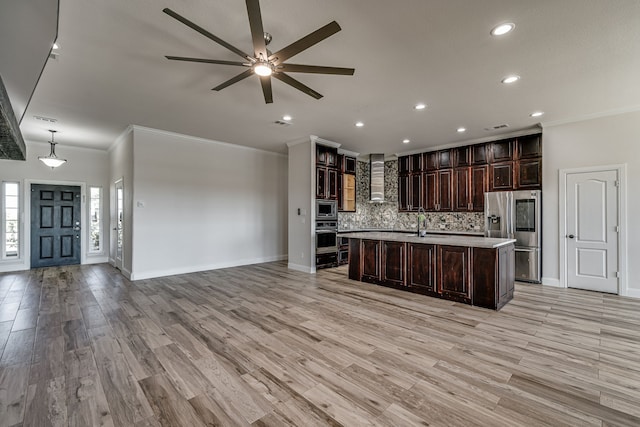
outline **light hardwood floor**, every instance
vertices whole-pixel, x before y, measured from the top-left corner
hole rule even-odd
[[[517,284],[515,297],[500,313],[348,280],[345,268],[319,271],[315,276],[287,270],[285,263],[271,263],[132,282],[107,265],[50,268],[0,275],[0,425],[151,426],[251,426],[365,426],[441,425],[445,426],[640,425],[640,301],[596,293]]]

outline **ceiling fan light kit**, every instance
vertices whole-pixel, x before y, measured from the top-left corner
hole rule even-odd
[[[271,40],[271,35],[263,30],[259,0],[246,0],[247,9],[254,51],[254,55],[249,55],[184,17],[168,8],[162,10],[166,14],[241,57],[244,61],[234,61],[174,56],[165,56],[170,60],[248,67],[247,70],[211,89],[219,91],[254,74],[260,78],[264,99],[267,104],[273,102],[271,79],[273,77],[295,88],[316,99],[320,99],[324,96],[292,77],[288,73],[307,73],[341,75],[353,75],[356,69],[348,68],[293,64],[284,63],[290,58],[322,41],[341,30],[340,26],[334,21],[307,35],[274,53],[270,52],[266,47]]]

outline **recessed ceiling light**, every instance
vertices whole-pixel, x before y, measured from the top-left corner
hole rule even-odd
[[[515,28],[515,24],[511,23],[504,23],[494,27],[491,31],[491,35],[498,36],[500,36],[506,34],[510,32]]]
[[[363,127],[364,125],[364,123],[360,121],[359,121],[355,123],[355,126],[358,127]]]
[[[426,104],[422,103],[417,103],[419,104],[416,104],[414,108],[417,110],[422,110],[426,108]]]
[[[59,47],[57,43],[54,43],[52,47],[54,49],[52,50],[56,50],[60,48]]]
[[[283,120],[288,121],[292,120],[292,116],[288,115],[284,115],[283,118]]]
[[[520,76],[516,75],[511,75],[502,79],[501,83],[509,84],[513,83],[519,80],[520,78]]]
[[[411,141],[409,139],[405,139],[402,141],[404,144],[407,144]]]
[[[462,133],[466,131],[466,128],[464,127],[459,127],[457,130],[458,133]]]
[[[530,117],[539,117],[543,115],[545,113],[541,111],[537,111],[532,113],[531,112]]]

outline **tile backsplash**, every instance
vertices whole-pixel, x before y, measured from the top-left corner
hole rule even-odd
[[[413,230],[417,228],[417,213],[398,213],[398,164],[397,160],[385,161],[385,203],[373,203],[369,202],[370,189],[369,184],[369,163],[358,161],[356,172],[356,212],[340,212],[338,216],[339,230],[378,229]],[[431,213],[426,213],[427,228],[432,230],[465,231],[484,232],[484,215],[480,213],[454,212]]]

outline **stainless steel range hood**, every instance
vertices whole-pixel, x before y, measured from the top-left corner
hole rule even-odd
[[[380,203],[384,202],[384,154],[370,154],[370,202]]]
[[[26,148],[11,104],[3,82],[0,75],[0,159],[26,160]]]

